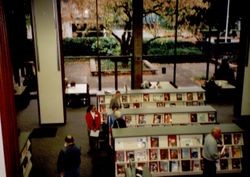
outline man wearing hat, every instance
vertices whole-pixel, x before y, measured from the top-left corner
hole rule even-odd
[[[79,148],[75,145],[73,136],[69,135],[68,134],[65,138],[64,149],[60,151],[57,162],[57,170],[61,177],[80,177],[80,171],[81,155],[80,148]]]

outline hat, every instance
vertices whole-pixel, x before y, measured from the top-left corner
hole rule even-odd
[[[65,143],[69,144],[73,144],[74,143],[74,139],[73,136],[69,135],[68,134],[65,138]]]
[[[114,112],[115,119],[116,118],[120,118],[121,116],[121,112],[117,110]]]

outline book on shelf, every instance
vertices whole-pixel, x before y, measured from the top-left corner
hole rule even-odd
[[[149,149],[149,160],[158,160],[158,149]]]
[[[152,173],[157,173],[159,170],[159,166],[157,161],[155,162],[149,162],[149,171]]]
[[[147,148],[147,137],[138,137],[137,140],[137,148],[141,148],[139,149],[143,148],[143,149]]]
[[[123,108],[126,109],[130,108],[130,104],[128,103],[123,103]]]
[[[200,171],[201,169],[201,164],[200,160],[192,160],[192,171]]]
[[[201,146],[202,144],[203,135],[197,135],[193,134],[195,135],[180,135],[180,143],[181,147],[186,147],[197,146]]]
[[[198,101],[203,100],[204,100],[204,93],[202,92],[197,92],[197,100],[200,100]]]
[[[226,145],[231,144],[232,144],[232,134],[230,133],[225,133],[224,132],[223,137],[224,144],[228,144]]]
[[[162,120],[162,115],[160,114],[154,114],[153,123],[154,124],[161,124]]]
[[[165,136],[158,136],[159,138],[159,146],[160,148],[164,148],[168,147],[168,142],[167,135]]]
[[[168,168],[169,170],[169,165],[168,161],[160,161],[159,164],[160,162],[159,167],[159,172],[168,172],[169,171]]]
[[[164,93],[164,101],[169,101],[170,99],[170,94],[168,93]]]
[[[136,161],[135,160],[135,152],[132,150],[128,151],[126,151],[126,162]]]
[[[183,148],[182,147],[181,152],[182,159],[190,159],[190,148]]]
[[[191,156],[192,160],[194,158],[199,158],[200,156],[200,151],[199,153],[200,149],[201,148],[191,148]]]
[[[156,102],[156,107],[165,107],[165,103],[163,102]]]
[[[169,150],[170,152],[170,159],[178,159],[178,149],[171,149]]]
[[[143,93],[143,101],[145,102],[149,102],[150,101],[150,97],[148,93]]]
[[[168,135],[168,146],[171,147],[176,147],[177,145],[177,135]]]
[[[190,121],[193,123],[197,122],[197,113],[190,113]]]
[[[172,114],[170,113],[166,113],[165,112],[164,117],[163,123],[166,124],[171,124],[172,122]]]
[[[197,121],[200,123],[204,123],[208,122],[208,113],[203,113],[205,112],[201,113],[197,113]]]
[[[154,95],[153,93],[153,101],[158,102],[160,102],[164,100],[163,98],[163,94],[159,93],[155,93]]]
[[[241,159],[232,159],[232,169],[241,169]]]
[[[192,101],[192,106],[199,106],[199,102],[197,101]]]
[[[233,146],[231,147],[232,153],[232,157],[235,158],[241,158],[242,156],[242,151],[241,146]]]
[[[186,106],[193,106],[193,102],[191,101],[186,101]]]
[[[233,144],[236,145],[243,145],[243,137],[242,133],[233,133]]]
[[[229,168],[228,165],[228,159],[220,159],[220,168],[221,170],[225,170]]]
[[[168,149],[160,149],[160,160],[167,160],[168,158]]]
[[[190,171],[191,169],[191,167],[190,160],[183,160],[182,159],[181,164],[182,171]]]
[[[147,124],[147,122],[145,118],[144,114],[139,114],[137,117],[137,124],[139,125],[143,125]]]
[[[140,108],[140,106],[141,108],[140,103],[133,103],[133,108]]]
[[[131,97],[130,102],[134,103],[137,102],[142,102],[142,94],[138,93],[139,94],[131,94],[130,97],[130,99]]]
[[[209,112],[208,115],[208,121],[211,122],[216,122],[216,112]]]
[[[170,161],[169,164],[169,171],[172,172],[179,172],[179,161]]]
[[[128,103],[128,95],[122,95],[121,97],[121,101],[126,103],[127,101]]]
[[[176,100],[178,101],[182,101],[182,93],[176,93]]]
[[[125,162],[125,156],[124,151],[116,151],[116,161],[119,162]]]
[[[145,149],[141,150],[135,150],[134,154],[135,158],[136,163],[137,162],[146,161],[148,160],[147,156],[148,158],[147,150]]]
[[[188,92],[186,93],[187,97],[186,100],[188,101],[192,101],[193,99],[193,93],[192,92]]]
[[[98,97],[99,99],[99,103],[105,103],[105,96],[100,96]]]
[[[128,127],[133,125],[132,115],[125,115],[124,117],[125,117],[125,121],[127,126]],[[135,124],[134,125],[135,125]]]
[[[125,168],[126,168],[125,164],[116,164],[116,175],[125,175]]]
[[[151,148],[159,147],[159,137],[157,136],[155,137],[150,137],[150,142]]]

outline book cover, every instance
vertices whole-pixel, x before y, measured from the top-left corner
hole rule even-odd
[[[169,164],[169,171],[172,172],[178,172],[179,170],[179,161],[170,161]]]
[[[153,94],[153,101],[157,102],[161,102],[165,99],[163,99],[163,94],[157,93],[159,94]]]
[[[170,94],[168,93],[164,93],[164,101],[169,101],[170,99]]]
[[[170,149],[170,159],[178,159],[178,149]]]
[[[140,103],[133,103],[133,108],[140,108]]]
[[[167,136],[159,136],[159,146],[160,148],[164,148],[168,147],[168,141]]]
[[[223,170],[227,170],[228,168],[228,159],[220,159],[220,169]]]
[[[160,163],[159,167],[159,171],[162,172],[168,172],[168,170],[169,166],[168,161],[161,161],[158,163]]]
[[[182,147],[181,152],[182,159],[190,159],[190,148],[183,148]]]
[[[145,118],[144,114],[139,114],[137,118],[137,124],[140,125],[145,125],[147,123]]]
[[[150,100],[150,98],[148,93],[144,93],[143,96],[143,101],[145,102],[149,102]]]
[[[123,108],[126,109],[130,108],[130,104],[128,103],[123,103]]]
[[[150,142],[151,148],[159,147],[159,137],[150,137]]]
[[[158,160],[158,149],[149,149],[149,159],[152,160]]]
[[[130,95],[131,99],[131,102],[135,103],[136,102],[142,102],[142,94],[132,94]]]
[[[99,96],[99,103],[105,103],[105,96]]]
[[[176,100],[178,101],[182,101],[182,93],[176,93]]]
[[[193,102],[191,101],[186,101],[186,106],[193,106]]]
[[[132,151],[126,151],[126,162],[135,161],[135,158],[134,151],[130,150]]]
[[[200,100],[204,100],[204,94],[201,92],[197,92],[197,98],[200,102]]]
[[[161,124],[162,120],[161,122],[162,118],[162,115],[160,114],[154,114],[153,123],[154,124]]]
[[[116,175],[125,175],[125,164],[116,164]]]
[[[139,148],[143,148],[144,149],[148,147],[147,144],[147,138],[145,137],[138,137],[137,140],[137,147]]]
[[[232,157],[235,158],[241,158],[242,157],[242,153],[241,146],[233,146],[231,147],[232,153]]]
[[[201,169],[201,164],[200,160],[192,160],[192,171],[200,171]]]
[[[233,136],[233,144],[238,145],[243,145],[243,137],[242,133],[234,133]]]
[[[208,115],[208,121],[211,122],[216,122],[216,112],[209,112]]]
[[[185,100],[189,101],[192,101],[193,99],[193,93],[191,92],[187,92],[186,96],[187,94],[187,99]]]
[[[229,145],[233,144],[232,143],[232,134],[230,133],[225,133],[224,132],[223,137],[224,144]]]
[[[167,160],[168,158],[168,149],[160,149],[160,160]]]
[[[125,162],[125,156],[124,151],[116,151],[116,161],[119,162]]]
[[[200,148],[191,148],[191,156],[192,160],[194,158],[199,158],[200,154],[199,150],[200,152]]]
[[[149,162],[149,171],[152,173],[156,173],[160,170],[157,169],[159,169],[158,162]]]
[[[191,168],[189,167],[191,167],[190,162],[190,160],[183,160],[182,159],[181,164],[182,171],[190,171]]]
[[[147,155],[147,150],[143,149],[144,150],[135,150],[134,154],[135,156],[135,160],[136,162],[147,161],[148,153]]]
[[[128,95],[122,95],[121,97],[121,101],[124,102],[128,102]]]
[[[192,101],[192,105],[194,106],[198,106],[199,104],[199,102],[197,101]]]
[[[156,107],[165,107],[165,103],[163,102],[156,102]]]
[[[164,115],[164,119],[163,123],[166,124],[171,124],[172,122],[172,114],[170,113],[165,113]]]
[[[197,113],[190,113],[190,119],[192,123],[197,123]]]
[[[241,169],[241,160],[239,159],[232,159],[232,169]]]
[[[177,145],[177,136],[175,135],[168,135],[168,143],[169,147],[176,147]]]
[[[125,120],[127,127],[129,127],[133,125],[132,122],[132,116],[130,115],[125,115]]]
[[[206,113],[197,113],[197,121],[200,123],[204,123],[208,122],[208,114]]]

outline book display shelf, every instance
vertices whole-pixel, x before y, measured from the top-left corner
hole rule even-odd
[[[32,164],[31,157],[32,157],[31,150],[31,142],[29,138],[30,132],[21,132],[19,136],[19,141],[20,159],[20,176],[23,177],[28,177],[32,168]]]
[[[177,124],[198,124],[196,123],[205,124],[212,124],[217,122],[217,113],[215,109],[211,106],[209,105],[203,105],[199,106],[194,106],[182,107],[178,106],[172,107],[160,107],[149,109],[137,108],[139,109],[124,109],[122,110],[123,118],[125,119],[127,127],[153,126],[165,126]]]
[[[203,125],[197,124],[195,125],[175,125],[167,127],[162,126],[154,127],[143,127],[119,129],[114,129],[112,130],[114,142],[115,156],[115,172],[116,177],[121,177],[125,176],[125,169],[130,167],[131,163],[137,167],[147,167],[153,176],[191,175],[202,174],[202,156],[204,136],[210,132],[214,125]],[[221,124],[215,125],[221,128],[222,132],[221,144],[217,145],[220,151],[224,146],[225,153],[226,151],[228,155],[218,160],[217,165],[217,173],[239,173],[242,169],[243,147],[244,143],[243,138],[243,130],[235,124]]]
[[[121,92],[121,101],[123,110],[129,109],[129,110],[141,108],[152,108],[152,109],[160,107],[164,107],[185,106],[196,106],[205,105],[205,90],[200,87],[181,87],[183,88],[157,89],[141,89],[129,90],[126,92]],[[111,111],[109,104],[111,99],[115,92],[109,92],[101,91],[97,93],[97,100],[98,110],[101,114],[104,121],[106,117]]]

